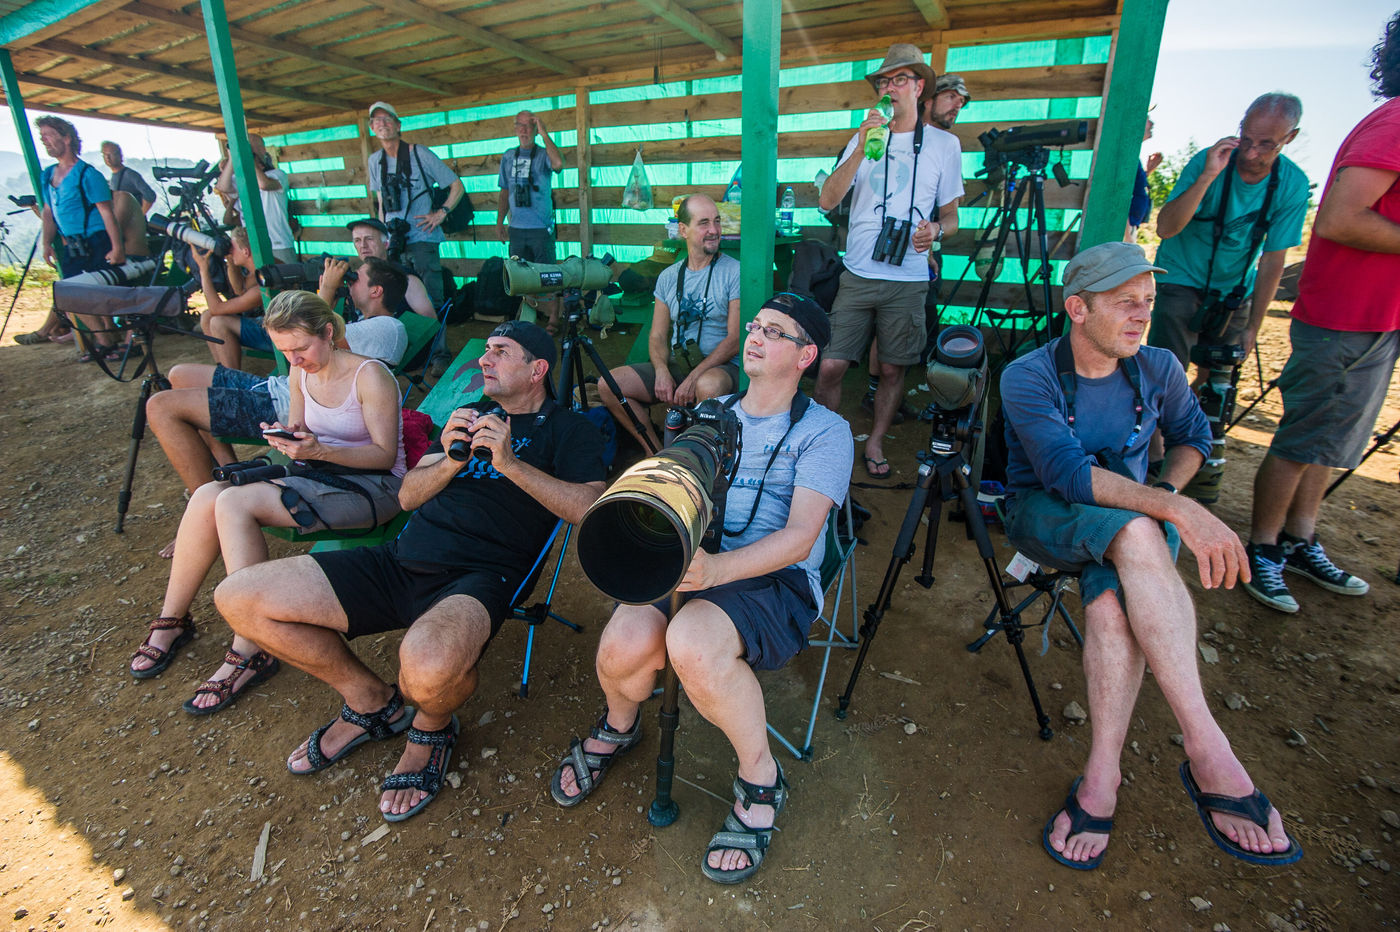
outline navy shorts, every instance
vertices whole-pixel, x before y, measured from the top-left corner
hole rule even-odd
[[[696,593],[682,593],[685,601],[700,600],[711,602],[723,611],[734,625],[744,644],[746,661],[754,670],[773,670],[782,668],[790,659],[807,646],[809,632],[820,611],[814,602],[808,577],[804,571],[788,566],[774,574],[729,583]],[[664,612],[670,611],[668,601],[656,604]]]
[[[262,317],[240,317],[240,344],[245,348],[269,352],[275,352],[275,348],[263,325]]]
[[[491,638],[499,630],[509,612],[519,582],[489,570],[408,568],[398,561],[391,544],[309,554],[324,573],[348,619],[347,639],[407,628],[436,604],[451,596],[467,594],[486,608],[491,624]]]
[[[1106,591],[1113,591],[1121,597],[1120,579],[1111,562],[1105,562],[1105,553],[1118,533],[1133,519],[1147,516],[1129,510],[1068,502],[1060,495],[1043,490],[1016,493],[1008,499],[1007,533],[1013,544],[1024,554],[1039,563],[1060,570],[1079,573],[1079,588],[1082,604],[1087,606]],[[1176,527],[1166,522],[1163,530],[1173,562],[1179,551],[1180,539]]]
[[[267,378],[218,365],[214,371],[211,387],[207,390],[210,430],[215,437],[234,437],[255,438],[261,436],[261,423],[272,423],[278,420],[277,412],[267,385]]]

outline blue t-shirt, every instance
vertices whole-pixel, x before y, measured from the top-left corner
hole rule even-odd
[[[380,192],[382,180],[400,189],[397,195],[398,210],[385,212],[384,220],[404,219],[409,223],[408,244],[423,242],[442,243],[446,236],[440,227],[425,232],[418,225],[415,218],[432,212],[431,185],[448,188],[459,178],[428,146],[413,145],[407,171],[407,191],[399,182],[397,158],[388,157],[383,148],[371,154],[368,161],[369,187],[371,191]],[[400,139],[399,154],[405,153],[410,143]],[[285,194],[286,181],[282,187]]]
[[[752,417],[745,412],[742,398],[733,408],[740,420],[742,449],[740,463],[725,502],[725,533],[721,551],[737,550],[787,526],[795,487],[810,488],[840,505],[849,487],[854,452],[852,436],[847,421],[813,401],[789,433],[790,420],[788,411],[765,417]],[[792,565],[806,573],[817,605],[823,604],[820,571],[825,551],[825,530],[821,531],[806,559]],[[775,449],[779,451],[770,468],[766,468]],[[727,531],[743,531],[731,537]],[[755,496],[759,496],[755,512]]]
[[[526,153],[517,146],[507,151],[502,159],[498,177],[500,189],[509,195],[509,226],[516,229],[538,229],[553,230],[552,202],[551,187],[553,170],[546,149],[536,144]]]
[[[1008,458],[1007,472],[1009,492],[1049,489],[1072,503],[1095,504],[1090,469],[1097,464],[1091,454],[1105,448],[1122,454],[1134,478],[1141,483],[1146,478],[1149,442],[1155,429],[1161,428],[1167,447],[1188,445],[1207,455],[1210,449],[1210,425],[1174,355],[1168,350],[1144,346],[1137,352],[1144,404],[1142,428],[1131,448],[1123,451],[1136,423],[1131,385],[1121,367],[1105,378],[1076,377],[1075,428],[1068,425],[1066,401],[1057,376],[1054,354],[1057,346],[1059,338],[1011,363],[1003,372],[1001,387]]]
[[[41,190],[45,205],[50,207],[60,233],[65,236],[86,236],[105,230],[101,215],[95,206],[98,202],[111,202],[111,193],[108,183],[101,173],[80,159],[68,172],[56,189],[51,182],[57,165],[46,166],[41,175]],[[84,197],[87,203],[85,211]]]
[[[1252,291],[1257,256],[1248,254],[1252,228],[1265,199],[1269,178],[1248,185],[1236,172],[1231,183],[1230,204],[1226,206],[1224,230],[1208,285],[1205,281],[1211,253],[1213,224],[1221,199],[1225,177],[1223,170],[1208,188],[1192,219],[1178,235],[1162,240],[1154,263],[1168,271],[1158,281],[1175,285],[1229,292],[1245,276],[1246,291]],[[1279,184],[1270,207],[1269,228],[1261,249],[1266,253],[1298,246],[1309,201],[1309,182],[1302,169],[1281,154]],[[1172,201],[1193,184],[1203,170],[1209,149],[1198,152],[1181,172],[1167,200]]]

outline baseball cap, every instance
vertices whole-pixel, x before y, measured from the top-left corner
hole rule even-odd
[[[1079,252],[1066,265],[1063,272],[1064,294],[1069,295],[1085,292],[1097,293],[1112,290],[1144,272],[1163,273],[1166,269],[1152,265],[1147,259],[1142,248],[1137,244],[1119,241],[1102,243]]]
[[[762,304],[762,309],[771,309],[790,317],[802,328],[819,351],[816,360],[804,370],[804,374],[814,374],[821,363],[821,354],[829,343],[831,336],[831,327],[829,315],[812,297],[786,292],[782,292],[774,295]]]
[[[506,338],[515,341],[534,357],[548,362],[552,374],[557,358],[554,340],[544,329],[535,324],[519,320],[510,320],[502,323],[492,330],[489,336]],[[548,373],[545,380],[547,388],[552,398],[553,391]]]
[[[381,221],[376,218],[371,217],[369,218],[357,219],[350,222],[345,225],[346,230],[351,230],[358,226],[368,226],[387,236],[389,231],[386,225]]]
[[[965,103],[971,101],[971,96],[961,75],[954,73],[946,73],[938,77],[934,90],[934,95],[950,89],[957,91],[964,99]]]
[[[400,119],[396,109],[390,104],[384,101],[377,101],[368,108],[368,116],[372,119],[377,110],[383,110],[396,120]]]

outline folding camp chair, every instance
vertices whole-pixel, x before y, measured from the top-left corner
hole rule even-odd
[[[516,592],[512,602],[513,617],[525,621],[528,625],[519,697],[527,698],[536,627],[548,619],[552,619],[579,634],[583,628],[552,611],[552,603],[574,526],[567,524],[561,519],[556,524],[531,568],[529,573]],[[527,606],[523,604],[529,597],[542,573],[543,567],[562,529],[562,540],[550,579],[549,587],[542,602]]]
[[[824,633],[824,637],[809,640],[809,648],[821,648],[822,657],[804,737],[800,748],[769,723],[768,732],[800,760],[811,760],[813,748],[812,739],[833,648],[853,649],[859,646],[859,627],[858,596],[853,556],[859,541],[852,522],[851,504],[849,495],[844,504],[831,510],[826,527],[826,544],[820,579],[824,599],[834,593],[829,611],[824,610],[813,626],[813,633]],[[849,635],[840,628],[840,619],[848,603],[850,611]],[[793,664],[788,664],[787,671],[793,670]],[[849,604],[845,599],[849,587]]]
[[[395,375],[404,378],[407,383],[400,403],[405,406],[414,387],[427,394],[429,390],[425,380],[428,368],[433,354],[440,345],[445,346],[446,309],[450,305],[444,305],[435,319],[411,312],[404,313],[399,319],[404,325],[408,336],[408,344],[399,367],[393,370]]]

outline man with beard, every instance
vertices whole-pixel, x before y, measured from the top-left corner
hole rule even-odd
[[[633,403],[691,406],[706,399],[738,390],[738,354],[742,340],[739,323],[740,263],[719,251],[720,219],[715,201],[698,193],[685,198],[678,211],[681,236],[687,247],[685,257],[661,273],[656,283],[654,314],[649,340],[649,363],[621,367],[610,371],[624,397]],[[642,419],[645,440],[622,410],[621,402],[603,379],[598,386],[602,400],[617,420],[644,448],[660,449],[656,432],[648,417]]]

